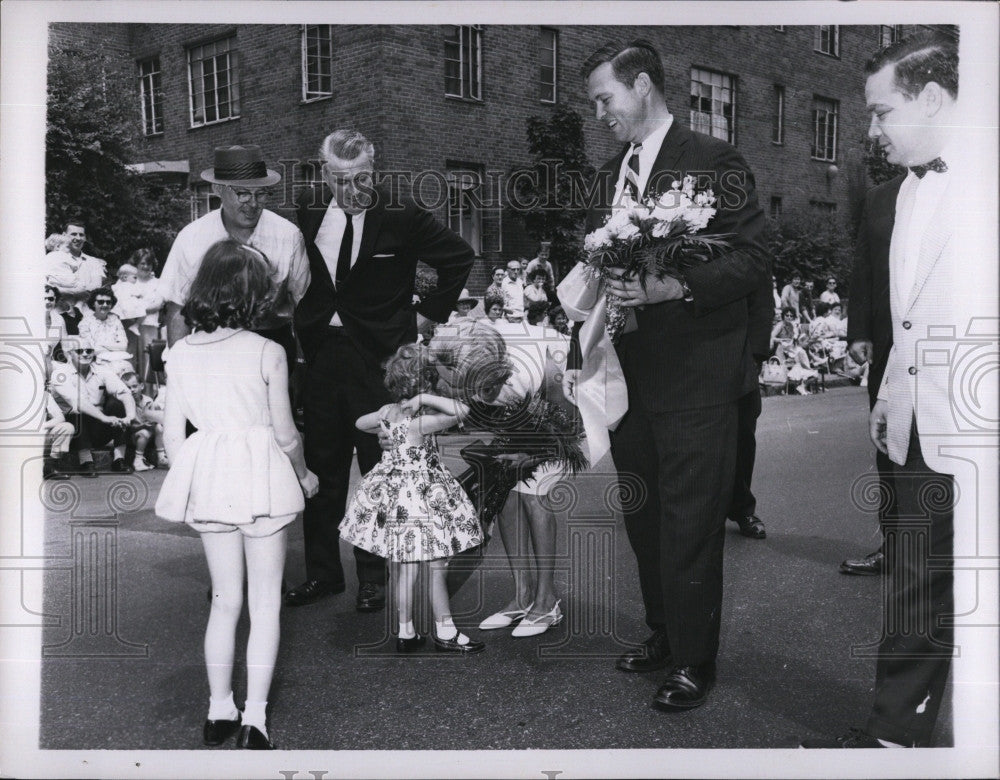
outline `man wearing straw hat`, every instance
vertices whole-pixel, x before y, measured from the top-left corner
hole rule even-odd
[[[275,295],[275,305],[268,320],[259,324],[256,332],[277,342],[285,349],[290,372],[295,363],[296,350],[291,321],[294,307],[304,294],[310,282],[310,271],[302,234],[294,224],[264,207],[271,195],[270,188],[281,180],[280,174],[267,168],[260,146],[235,146],[215,148],[213,167],[202,171],[201,178],[213,185],[213,192],[221,199],[221,208],[210,212],[184,227],[176,237],[166,261],[161,278],[167,309],[168,343],[172,345],[189,332],[180,313],[205,252],[216,242],[232,237],[260,251],[271,265],[271,277]]]

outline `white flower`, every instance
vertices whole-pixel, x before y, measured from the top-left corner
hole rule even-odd
[[[622,226],[617,234],[620,239],[627,241],[639,235],[640,231],[639,227],[632,222],[629,222]]]
[[[672,221],[660,221],[654,225],[651,231],[651,235],[655,238],[661,238],[667,235],[672,225]]]
[[[606,227],[602,227],[593,231],[585,237],[584,244],[584,249],[589,253],[611,246],[612,241],[610,233]]]

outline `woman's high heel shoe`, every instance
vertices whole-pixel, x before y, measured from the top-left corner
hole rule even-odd
[[[516,626],[512,632],[512,637],[529,637],[538,635],[544,633],[549,628],[558,624],[562,621],[563,615],[560,609],[560,600],[557,600],[552,610],[540,616],[536,619],[532,620],[526,617]]]
[[[529,607],[523,610],[519,609],[497,612],[483,620],[479,625],[479,630],[490,630],[506,628],[523,619],[531,609],[531,604]]]

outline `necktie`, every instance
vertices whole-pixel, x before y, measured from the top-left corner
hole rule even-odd
[[[625,173],[625,186],[626,190],[634,200],[638,201],[640,199],[639,192],[639,154],[642,148],[641,144],[634,146],[633,151],[629,159]]]
[[[948,169],[947,164],[939,157],[925,164],[913,166],[910,169],[917,177],[922,179],[929,170],[937,173],[945,173]]]
[[[353,218],[351,214],[345,214],[346,218],[346,223],[339,253],[336,271],[336,287],[340,288],[347,278],[351,265],[351,259],[353,244]]]

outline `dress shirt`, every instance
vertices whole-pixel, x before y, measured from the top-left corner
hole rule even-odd
[[[122,396],[130,393],[126,385],[110,370],[93,366],[86,376],[81,375],[71,363],[54,363],[49,387],[59,405],[71,412],[79,412],[81,399],[86,399],[91,405],[100,408],[103,404],[107,395]]]
[[[340,250],[347,223],[347,214],[337,205],[335,200],[331,200],[315,238],[315,245],[322,255],[334,285],[336,286],[337,268]],[[352,217],[353,238],[350,260],[351,269],[357,261],[364,228],[365,210]],[[342,327],[343,323],[335,312],[330,322],[331,326]]]
[[[514,316],[524,316],[524,284],[518,279],[511,280],[508,275],[504,279],[501,283],[501,288],[504,292],[505,306]]]
[[[644,194],[653,166],[658,155],[664,139],[673,122],[672,114],[665,122],[655,128],[641,143],[641,148],[639,152],[639,164],[638,185],[640,194]],[[615,190],[613,204],[619,204],[625,187],[625,178],[628,167],[628,162],[632,155],[636,145],[631,143],[624,157],[620,170]]]

